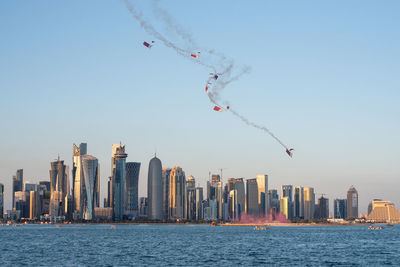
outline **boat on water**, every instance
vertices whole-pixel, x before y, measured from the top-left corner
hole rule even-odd
[[[115,225],[111,225],[110,228],[111,229],[116,229],[116,226]]]
[[[218,224],[217,223],[213,221],[210,225],[213,226],[218,226]]]
[[[385,229],[381,226],[376,226],[370,225],[368,229],[371,230],[378,230]]]
[[[61,228],[62,227],[59,223],[58,225],[57,223],[56,228]]]
[[[395,225],[391,223],[387,223],[386,226],[391,227],[393,227]]]
[[[267,228],[267,226],[256,226],[255,225],[254,230],[266,230]]]

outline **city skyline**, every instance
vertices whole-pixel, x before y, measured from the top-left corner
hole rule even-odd
[[[324,193],[320,193],[314,186],[310,185],[310,188],[304,186],[300,184],[295,184],[289,185],[284,183],[280,185],[275,188],[270,186],[270,179],[268,174],[262,175],[258,174],[251,177],[234,178],[230,177],[223,176],[221,180],[219,172],[226,169],[219,169],[214,172],[209,172],[207,179],[200,179],[194,175],[187,176],[188,179],[196,177],[196,183],[193,188],[201,187],[203,190],[207,190],[208,182],[211,181],[211,187],[215,181],[223,181],[221,191],[225,185],[229,188],[237,182],[234,181],[244,179],[246,180],[244,181],[253,180],[257,181],[257,186],[258,188],[256,196],[258,197],[257,204],[259,209],[257,212],[257,216],[268,211],[266,210],[272,207],[270,202],[268,207],[266,204],[268,196],[263,193],[261,197],[259,192],[265,192],[259,190],[265,190],[265,187],[269,193],[272,189],[281,193],[278,193],[279,199],[288,197],[288,204],[292,202],[292,207],[287,208],[293,213],[287,215],[291,218],[295,218],[296,210],[296,201],[296,191],[293,189],[300,188],[302,195],[304,199],[303,204],[303,207],[307,209],[307,204],[304,204],[307,200],[307,196],[309,196],[308,190],[312,190],[312,194],[314,197],[313,202],[312,200],[313,205],[317,205],[318,196],[323,196],[328,194]],[[28,185],[41,182],[47,182],[52,185],[52,189],[53,191],[53,186],[57,186],[65,188],[69,188],[66,190],[71,193],[71,196],[75,199],[76,191],[73,190],[74,186],[73,182],[74,178],[72,180],[68,180],[68,177],[74,177],[74,168],[71,169],[67,161],[62,160],[59,155],[57,160],[51,162],[50,177],[57,177],[57,178],[43,179],[37,180],[39,181],[28,180],[24,177],[25,169],[16,169],[16,175],[12,175],[12,179],[9,181],[18,181],[22,179],[22,185],[17,185],[18,189],[15,191],[20,191]],[[98,204],[91,204],[93,205],[103,207],[103,199],[108,198],[108,181],[109,177],[103,173],[99,173],[97,169],[97,163],[100,167],[101,164],[96,162],[98,162],[96,157],[87,154],[88,144],[82,142],[78,148],[74,143],[73,146],[73,158],[74,164],[80,161],[79,157],[75,158],[82,155],[82,159],[92,160],[91,161],[95,160],[95,170],[93,175],[97,177],[90,179],[95,179],[95,181],[92,181],[96,187],[99,186],[98,179],[100,183],[100,196],[97,196],[97,193],[93,193],[92,197],[95,199],[90,202]],[[348,203],[352,203],[352,192],[354,191],[357,195],[356,197],[357,201],[355,205],[356,209],[353,213],[357,215],[364,214],[368,211],[370,203],[374,199],[378,199],[380,198],[368,198],[367,203],[363,203],[366,205],[360,205],[366,207],[366,211],[360,208],[359,200],[359,196],[357,191],[354,187],[354,185],[351,185],[342,193],[337,192],[334,198],[327,197],[331,200],[329,204],[329,211],[332,215],[336,214],[336,206],[335,202],[338,200],[343,199]],[[185,176],[185,169],[178,165],[175,165],[175,167],[163,167],[162,168],[160,164],[159,177],[160,182],[163,182],[163,175],[160,170],[169,170],[169,173],[167,177],[169,179],[171,171],[173,169],[173,173],[178,172],[183,172],[183,176]],[[113,167],[115,163],[114,158],[116,153],[121,150],[124,155],[123,157],[126,158],[125,149],[126,145],[123,146],[119,144],[112,144],[112,151],[110,155]],[[125,162],[126,166],[129,166],[125,172],[132,172],[132,168],[136,169],[135,177],[137,177],[140,167],[144,163],[138,162]],[[4,207],[4,211],[11,209],[11,199],[7,199],[7,187],[4,191],[5,198],[3,196]],[[58,178],[57,171],[53,176],[53,169],[58,170],[60,167],[63,173],[65,169],[65,178]],[[138,199],[142,197],[147,197],[149,192],[138,189]],[[145,175],[145,188],[149,187],[148,182],[150,178],[149,173],[141,174],[139,175],[141,176]],[[164,198],[164,191],[163,186],[164,185],[160,184],[160,198]],[[121,197],[126,198],[129,193],[123,192],[127,190],[121,188]],[[86,218],[93,218],[94,214],[94,209],[90,215],[84,216],[83,213],[79,217]],[[159,160],[155,155],[150,160],[148,164],[149,166],[155,159]],[[163,218],[163,211],[159,211],[158,219]],[[58,179],[62,181],[66,180],[63,186],[59,185]],[[61,199],[65,199],[65,194],[64,190],[61,190],[63,197],[58,197]],[[131,177],[132,180],[128,184],[137,183],[133,181],[138,178]],[[311,208],[308,214],[314,214],[314,208]],[[85,176],[86,172],[83,171],[82,178],[87,179]],[[52,201],[50,201],[50,214],[52,209]],[[182,210],[180,213],[182,217],[184,213],[183,207],[182,206]],[[137,211],[132,210],[133,214],[137,215]],[[381,196],[380,199],[388,199],[384,196]],[[248,185],[241,190],[247,190]],[[130,204],[133,201],[135,202],[135,200],[128,200]],[[160,208],[163,210],[164,208],[161,204]],[[80,179],[77,179],[79,188],[79,183]],[[261,202],[260,197],[265,200]],[[392,203],[396,204],[394,201],[390,200]],[[10,207],[6,206],[9,202]],[[210,174],[213,174],[212,180]],[[349,213],[348,209],[345,214]],[[51,198],[53,198],[53,194],[51,194]],[[88,205],[85,201],[84,205]],[[139,179],[139,183],[141,183],[140,178]],[[180,195],[185,194],[181,192]],[[75,202],[74,205],[78,205]],[[63,208],[64,206],[67,204],[63,204]],[[57,214],[61,214],[58,211]],[[107,176],[107,178],[102,178]],[[303,214],[304,217],[305,210]],[[169,198],[171,199],[171,195]]]
[[[111,173],[109,145],[124,141],[132,161],[143,163],[139,179],[140,196],[146,196],[148,162],[156,149],[165,167],[180,166],[205,188],[208,172],[218,173],[218,168],[225,168],[224,177],[255,178],[255,174],[269,174],[269,187],[279,190],[282,184],[313,187],[317,194],[326,193],[331,208],[335,198],[343,199],[349,186],[354,185],[359,192],[360,212],[366,212],[369,199],[380,198],[389,199],[399,206],[400,197],[398,193],[400,170],[398,159],[400,126],[397,121],[400,116],[398,70],[400,39],[397,30],[400,23],[396,12],[400,6],[398,0],[379,3],[368,1],[329,3],[314,1],[284,3],[260,1],[245,4],[222,1],[205,1],[196,6],[196,12],[188,5],[183,5],[176,1],[159,3],[167,8],[181,25],[191,33],[201,46],[224,54],[238,65],[251,67],[251,72],[227,87],[224,93],[233,108],[241,111],[258,123],[267,125],[296,151],[291,160],[270,137],[245,125],[229,114],[213,112],[204,90],[204,82],[209,72],[157,44],[150,51],[141,43],[153,39],[139,27],[122,2],[90,1],[83,3],[76,1],[61,4],[38,1],[21,4],[7,0],[0,5],[0,30],[6,41],[1,43],[0,79],[1,84],[0,112],[5,115],[0,124],[0,183],[4,184],[6,208],[10,207],[11,178],[17,169],[24,169],[25,180],[37,182],[48,178],[48,165],[59,155],[72,169],[70,143],[88,142],[101,167],[101,197],[105,195],[107,178]],[[146,6],[144,15],[151,17],[151,6]]]

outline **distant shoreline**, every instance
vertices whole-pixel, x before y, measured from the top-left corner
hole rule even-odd
[[[200,225],[218,226],[233,227],[265,227],[263,226],[270,227],[302,227],[335,226],[353,226],[370,225],[367,223],[280,223],[276,222],[268,223],[222,223],[214,225],[207,223],[174,223],[162,222],[158,223],[154,222],[78,222],[74,223],[49,223],[45,224],[35,223],[26,223],[28,224],[20,223],[14,223],[9,225],[173,225],[182,226],[189,225],[187,226]],[[374,223],[377,224],[387,224],[385,223]],[[5,222],[1,226],[6,226]]]

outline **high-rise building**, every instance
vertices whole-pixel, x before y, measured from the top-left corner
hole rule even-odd
[[[247,214],[252,216],[257,217],[259,213],[259,208],[258,201],[259,197],[258,190],[257,179],[253,178],[255,179],[247,179],[246,182],[247,193],[246,196],[246,210]]]
[[[334,218],[337,219],[346,219],[346,199],[335,199],[334,202]]]
[[[204,219],[203,212],[203,188],[201,187],[197,187],[196,190],[196,221]]]
[[[237,197],[237,191],[236,189],[232,189],[229,194],[230,204],[230,216],[231,220],[236,221],[240,220],[240,210]]]
[[[171,169],[169,168],[163,168],[162,171],[163,192],[163,220],[166,221],[168,220],[169,195],[169,191],[170,175]]]
[[[73,156],[72,177],[72,181],[73,189],[72,187],[73,203],[74,207],[73,209],[77,217],[82,218],[82,214],[83,212],[81,208],[83,204],[81,200],[81,197],[85,192],[83,172],[82,166],[81,157],[87,153],[87,143],[81,143],[79,147],[73,144]]]
[[[294,210],[294,217],[298,219],[303,219],[304,217],[304,191],[303,187],[299,186],[296,186],[294,189],[294,204],[293,202]]]
[[[129,219],[133,219],[138,216],[138,182],[139,178],[140,166],[141,164],[138,162],[127,162],[126,165],[126,186],[125,195],[126,193],[125,200],[125,214],[128,218]]]
[[[286,197],[281,197],[280,202],[280,210],[281,214],[283,214],[284,215],[286,219],[290,219],[289,216],[290,201],[288,196],[284,196]]]
[[[15,176],[13,176],[12,193],[12,197],[13,205],[12,207],[13,209],[16,208],[15,203],[16,203],[15,198],[15,192],[22,191],[23,191],[23,169],[18,169]]]
[[[30,207],[29,218],[32,219],[37,219],[40,215],[40,211],[39,213],[40,208],[39,203],[38,192],[36,191],[30,191]]]
[[[196,194],[195,179],[193,176],[189,176],[186,181],[185,205],[185,217],[186,219],[191,221],[196,220]]]
[[[65,211],[67,207],[67,198],[69,194],[69,185],[68,172],[68,168],[65,164],[64,166],[64,162],[58,158],[58,160],[51,163],[51,168],[49,172],[50,178],[50,205],[49,216],[65,216]]]
[[[84,182],[84,188],[85,188],[84,192],[81,196],[81,210],[83,213],[82,218],[86,220],[93,220],[95,216],[95,207],[98,207],[99,197],[98,193],[99,183],[99,167],[98,160],[96,157],[86,154],[81,156],[81,160]]]
[[[156,156],[151,159],[149,164],[148,179],[148,218],[151,220],[163,220],[162,204],[163,206],[163,195],[162,172],[162,164],[160,160]]]
[[[105,203],[104,207],[108,207],[111,208],[112,204],[112,176],[110,176],[108,177],[107,186],[107,201]]]
[[[259,212],[259,216],[265,216],[269,212],[265,209],[269,208],[267,207],[268,199],[268,175],[258,175],[256,176],[258,188],[258,198]]]
[[[358,193],[356,189],[352,186],[351,186],[347,192],[347,219],[358,218]]]
[[[279,197],[278,192],[276,189],[272,189],[268,191],[269,202],[270,210],[270,214],[276,214],[280,212],[280,201]]]
[[[148,201],[147,197],[140,197],[139,202],[139,216],[142,217],[147,217],[148,213]]]
[[[184,212],[185,204],[186,180],[184,171],[179,166],[175,166],[175,167],[171,169],[170,175],[169,192],[169,219],[173,220],[182,219],[184,218]]]
[[[315,217],[319,219],[328,219],[329,217],[329,200],[322,195],[318,200],[318,208],[316,211],[316,215]]]
[[[217,209],[217,219],[223,219],[223,192],[222,181],[218,181],[220,182],[216,182],[212,185],[214,193],[214,200],[216,201]]]
[[[4,209],[4,186],[1,182],[0,184],[0,219],[3,219]]]
[[[288,215],[288,219],[290,219],[290,221],[293,217],[293,186],[291,185],[282,185],[281,188],[281,198],[286,197],[289,199],[287,201],[288,203],[287,211]]]
[[[309,187],[305,187],[304,190],[304,219],[307,220],[311,220],[314,218],[315,206],[315,197],[314,188]]]
[[[242,212],[244,215],[246,207],[245,209],[245,207],[246,199],[245,201],[246,196],[244,183],[243,178],[229,178],[226,186],[226,190],[228,194],[229,198],[230,197],[230,193],[232,190],[236,190],[236,192],[234,196],[235,198],[236,204],[234,204],[238,206],[229,205],[229,214],[232,219],[233,214],[234,216],[233,212],[236,212],[235,216],[236,220],[240,220]],[[235,207],[235,211],[231,210]],[[226,199],[225,202],[227,202]]]
[[[112,159],[113,171],[113,195],[113,219],[117,221],[123,220],[124,210],[125,205],[124,201],[126,180],[126,161],[127,155],[125,152],[125,146],[120,145],[118,146],[113,145],[113,155]],[[115,148],[115,153],[114,151]]]

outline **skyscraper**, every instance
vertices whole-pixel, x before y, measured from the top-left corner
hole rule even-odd
[[[186,180],[184,171],[178,166],[175,166],[171,171],[170,175],[169,194],[169,219],[173,220],[182,219],[184,218],[185,196],[185,192]]]
[[[124,208],[125,205],[124,200],[126,180],[126,161],[127,155],[125,152],[125,146],[120,145],[118,146],[113,145],[113,154],[112,160],[113,170],[113,206],[112,204],[113,210],[113,219],[117,221],[123,220]],[[114,151],[115,147],[115,153]]]
[[[98,159],[90,155],[86,154],[81,156],[83,176],[84,178],[84,191],[82,195],[81,201],[82,207],[81,205],[81,210],[83,213],[82,218],[86,220],[90,220],[94,219],[95,214],[94,213],[95,208],[99,200],[99,197],[97,192],[98,188],[99,180],[99,168]]]
[[[316,212],[317,216],[315,216],[319,219],[328,219],[329,215],[329,200],[322,195],[318,200],[318,209]]]
[[[72,191],[73,199],[74,211],[77,215],[76,216],[80,218],[82,218],[82,213],[81,206],[82,208],[81,197],[83,193],[84,195],[84,189],[83,182],[84,184],[83,172],[81,164],[81,156],[85,155],[87,152],[87,144],[82,142],[78,148],[74,143],[73,146],[73,156],[72,179],[72,184],[73,186]]]
[[[315,206],[315,198],[314,189],[310,187],[305,187],[304,190],[304,219],[306,220],[310,220],[314,218]]]
[[[170,175],[171,169],[169,168],[163,168],[162,171],[163,192],[163,220],[166,221],[168,220],[168,214],[169,214],[168,210],[169,204],[169,191]]]
[[[346,215],[347,210],[346,209],[346,199],[335,199],[334,202],[334,218],[339,219],[346,219],[347,216]]]
[[[253,178],[255,179],[247,179],[246,182],[247,193],[246,196],[246,210],[247,214],[256,217],[258,216],[259,212],[258,198],[259,198],[258,190],[257,179]]]
[[[276,214],[280,212],[280,201],[278,193],[276,189],[272,189],[268,191],[269,202],[270,208],[270,214]]]
[[[286,219],[290,219],[289,216],[290,201],[288,196],[282,197],[281,195],[280,204],[280,212],[284,215]]]
[[[163,206],[163,195],[162,172],[162,164],[160,160],[156,156],[151,159],[149,164],[148,179],[148,218],[151,220],[163,220],[162,204]]]
[[[268,175],[257,175],[256,177],[257,181],[258,191],[258,198],[259,212],[259,216],[264,216],[269,213],[266,211],[267,207],[268,199]]]
[[[296,186],[294,189],[294,217],[298,219],[303,219],[304,217],[304,191],[303,187],[299,186]]]
[[[13,180],[12,191],[13,189],[12,193],[13,209],[16,208],[15,203],[15,192],[22,191],[23,191],[23,169],[18,169],[15,176],[13,176]]]
[[[288,198],[287,203],[287,213],[288,217],[289,218],[286,218],[291,220],[293,217],[293,186],[291,185],[282,185],[281,188],[281,198],[286,197]],[[282,208],[281,209],[282,211]]]
[[[4,209],[4,186],[1,182],[0,184],[0,219],[3,219]]]
[[[196,194],[195,179],[193,176],[189,176],[186,181],[186,185],[185,204],[185,218],[188,220],[196,220]]]
[[[132,219],[138,216],[138,182],[139,178],[140,166],[141,164],[137,162],[127,162],[126,165],[126,188],[125,192],[126,196],[125,215],[129,218],[127,219]]]
[[[69,194],[69,186],[68,173],[68,169],[64,162],[58,158],[58,160],[51,163],[51,170],[49,171],[50,179],[50,205],[49,216],[65,216],[65,211],[67,207],[67,198]]]
[[[356,189],[352,186],[351,186],[347,192],[347,219],[358,218],[358,193]]]
[[[203,188],[201,187],[197,187],[196,190],[196,221],[204,219],[203,210]]]
[[[245,207],[246,199],[245,201],[246,196],[244,183],[243,178],[229,178],[226,187],[227,192],[229,197],[230,197],[230,193],[232,190],[236,190],[236,193],[234,193],[235,201],[237,206],[229,205],[229,213],[232,217],[232,212],[233,212],[232,208],[235,208],[236,215],[234,216],[238,217],[235,219],[240,219],[240,217],[243,212],[244,215],[246,207],[245,209]]]

